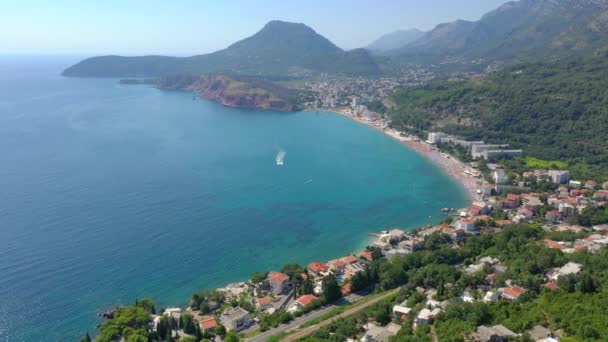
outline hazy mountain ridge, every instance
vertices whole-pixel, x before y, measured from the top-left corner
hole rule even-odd
[[[400,30],[385,34],[380,37],[367,46],[366,49],[367,49],[373,52],[383,52],[392,50],[397,49],[403,46],[420,38],[424,35],[423,31],[416,29],[411,29],[407,30]]]
[[[597,50],[608,45],[608,0],[521,0],[509,2],[486,14],[480,20],[473,22],[460,20],[455,22],[440,24],[417,40],[409,43],[398,49],[389,52],[388,55],[409,57],[413,59],[420,56],[425,56],[434,62],[449,59],[469,60],[478,58],[505,61],[530,60],[563,56]]]
[[[254,35],[237,42],[222,50],[208,54],[182,58],[162,56],[124,57],[118,56],[105,56],[89,58],[65,70],[63,75],[81,77],[157,77],[168,74],[182,74],[225,73],[264,76],[298,76],[319,73],[329,73],[351,75],[371,75],[379,73],[378,66],[365,50],[360,49],[349,51],[344,51],[306,25],[272,20]]]

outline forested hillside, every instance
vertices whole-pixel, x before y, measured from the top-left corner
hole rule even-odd
[[[608,170],[608,144],[606,140],[608,128],[608,55],[604,54],[590,59],[567,61],[556,63],[541,63],[512,66],[479,80],[463,82],[436,82],[425,85],[398,90],[392,97],[397,105],[390,113],[394,127],[418,131],[440,128],[444,132],[460,135],[468,139],[510,144],[523,149],[530,155],[545,159],[562,160],[571,164],[582,163],[597,169]]]
[[[328,73],[342,75],[374,75],[379,73],[378,66],[366,50],[360,49],[344,51],[306,25],[279,21],[271,21],[255,34],[237,42],[222,50],[213,53],[188,57],[146,56],[137,57],[103,56],[86,59],[62,72],[64,76],[83,77],[157,77],[176,74],[187,74],[198,75],[206,73],[224,73],[257,76],[308,76],[320,73]]]

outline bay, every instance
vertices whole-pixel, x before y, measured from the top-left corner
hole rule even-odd
[[[0,341],[74,341],[87,331],[94,335],[99,311],[112,305],[130,303],[137,298],[151,297],[161,306],[185,304],[192,292],[246,279],[252,272],[276,269],[289,262],[324,261],[363,249],[369,232],[396,227],[408,229],[442,220],[441,207],[462,207],[468,202],[463,191],[435,165],[383,134],[338,115],[325,112],[285,113],[228,108],[209,101],[195,100],[190,93],[164,92],[145,86],[122,86],[112,79],[74,79],[57,76],[75,57],[0,56]],[[280,151],[285,151],[284,165],[278,167],[275,158]]]

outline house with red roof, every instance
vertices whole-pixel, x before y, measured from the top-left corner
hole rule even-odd
[[[528,290],[522,287],[516,286],[512,286],[514,287],[509,287],[501,289],[501,298],[508,300],[516,300],[522,295],[528,291]]]
[[[308,264],[307,268],[309,272],[315,276],[321,276],[323,272],[324,273],[325,273],[329,270],[329,266],[324,263],[320,262],[312,262]]]
[[[318,299],[319,298],[314,295],[310,294],[306,294],[301,296],[296,299],[292,305],[288,310],[289,312],[293,313],[304,308],[305,307],[309,305]]]
[[[289,276],[279,272],[271,271],[273,272],[269,272],[267,278],[269,282],[272,289],[272,292],[276,294],[280,294],[282,293],[287,289],[289,280]]]
[[[358,259],[355,257],[351,255],[350,255],[343,257],[341,260],[347,264],[352,264],[358,262]]]
[[[585,182],[585,187],[592,190],[596,188],[598,184],[596,181],[592,180],[589,180]]]
[[[512,224],[513,222],[510,220],[500,220],[496,221],[496,222],[499,227],[505,227]]]
[[[212,332],[213,332],[218,325],[216,320],[215,317],[211,316],[203,316],[199,321],[200,328],[203,333]]]
[[[547,289],[552,291],[559,290],[560,288],[556,283],[554,280],[552,280],[543,285],[543,287],[547,288]]]
[[[545,239],[544,241],[546,246],[550,248],[560,250],[560,251],[564,249],[564,246],[561,244],[553,240],[549,239]]]
[[[256,304],[259,310],[264,310],[271,307],[272,307],[272,302],[270,298],[266,297],[261,297],[263,298],[257,298],[256,300]]]
[[[343,297],[349,295],[351,293],[352,289],[351,285],[352,284],[348,283],[343,286],[342,285],[341,292]]]
[[[342,260],[333,260],[328,262],[329,269],[333,272],[338,274],[342,274],[347,264]]]
[[[359,254],[359,256],[360,258],[368,261],[371,262],[373,261],[373,254],[369,251],[364,251]]]
[[[484,203],[474,203],[471,205],[470,212],[472,216],[473,216],[489,214],[490,212],[490,208]]]

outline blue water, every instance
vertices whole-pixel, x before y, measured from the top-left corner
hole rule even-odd
[[[57,74],[74,60],[69,58],[28,58],[0,57],[0,341],[73,341],[88,331],[94,335],[98,310],[149,295],[162,306],[185,303],[193,291],[247,278],[252,271],[274,269],[286,263],[326,260],[359,250],[365,243],[367,232],[393,227],[411,228],[442,219],[439,208],[465,206],[466,197],[461,189],[432,164],[383,134],[332,113],[280,113],[226,108],[214,103],[192,99],[192,94],[160,91],[144,86],[120,86],[113,80],[62,78]],[[279,150],[286,151],[284,167],[277,166],[274,158]]]

